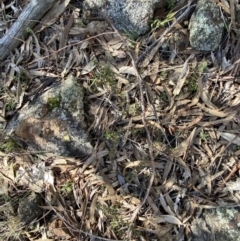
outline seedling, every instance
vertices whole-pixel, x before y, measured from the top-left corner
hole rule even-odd
[[[165,19],[161,20],[157,19],[153,20],[153,22],[151,24],[151,28],[154,29],[159,28],[165,26],[165,24],[166,24],[172,21],[176,13],[177,12],[169,12],[166,17]]]
[[[11,138],[8,139],[1,142],[0,143],[0,150],[7,153],[11,152],[15,149],[19,147],[22,147],[22,145],[13,139]]]
[[[201,131],[199,135],[201,139],[205,142],[206,142],[208,137],[209,137],[209,134],[208,134],[203,131]]]
[[[62,191],[60,192],[64,195],[62,196],[68,196],[72,191],[73,187],[73,183],[72,182],[68,182],[66,183],[62,186],[60,190]]]

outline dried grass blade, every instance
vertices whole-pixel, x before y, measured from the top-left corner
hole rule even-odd
[[[60,1],[57,1],[55,5],[50,9],[41,21],[41,26],[40,30],[37,31],[40,32],[47,27],[52,25],[64,11],[69,3],[71,1],[69,0],[64,0],[60,5]]]
[[[168,223],[180,225],[183,225],[183,223],[176,217],[172,215],[160,215],[159,217],[155,218],[151,218],[147,219],[151,222],[156,223]]]
[[[66,76],[69,72],[74,63],[75,59],[74,61],[74,58],[72,50],[69,55],[68,60],[64,68],[65,69],[61,72],[61,76],[63,79],[65,75]]]
[[[177,128],[181,130],[185,130],[190,128],[194,126],[200,122],[203,117],[203,115],[201,115],[199,116],[193,120],[187,125],[183,126],[177,126]]]
[[[217,107],[208,99],[206,91],[203,89],[202,78],[199,78],[198,81],[198,85],[201,98],[205,104],[209,107],[213,109],[217,109]]]
[[[237,29],[236,26],[235,9],[235,5],[233,0],[230,0],[230,6],[231,20],[231,24],[233,25],[233,29],[236,30]]]
[[[203,127],[216,125],[221,124],[227,125],[229,122],[233,120],[237,112],[233,112],[229,114],[228,115],[227,117],[222,119],[216,120],[210,121],[212,120],[205,122],[198,122],[198,125]]]
[[[172,157],[178,157],[182,156],[185,152],[186,153],[188,148],[192,145],[193,141],[200,130],[201,129],[194,128],[187,140],[186,140],[182,142],[181,143],[177,148],[171,151],[171,152]]]
[[[169,174],[171,170],[173,164],[172,160],[168,160],[165,166],[163,176],[163,180],[166,181]]]
[[[165,201],[163,196],[164,195],[160,194],[160,202],[165,211],[172,216],[176,216],[175,215]]]
[[[107,155],[108,155],[109,151],[108,150],[104,150],[97,153],[94,153],[87,159],[82,168],[80,171],[80,172],[84,172],[85,169],[95,161],[97,160],[95,159],[99,159]]]
[[[218,133],[222,136],[221,137],[230,142],[239,146],[240,144],[240,137],[238,137],[238,136],[231,133],[223,132],[219,131]]]
[[[227,113],[217,110],[208,108],[199,103],[197,103],[197,106],[207,113],[212,115],[214,116],[221,117],[225,117],[229,115],[229,113],[225,112]]]
[[[130,74],[136,76],[137,76],[136,72],[134,67],[128,66],[123,66],[119,68],[119,73],[124,74]]]
[[[174,96],[178,95],[180,92],[184,83],[185,83],[185,81],[189,73],[189,68],[188,63],[195,55],[196,54],[191,54],[185,62],[183,66],[183,68],[180,75],[178,79],[177,85],[174,90],[173,93]]]
[[[155,216],[156,215],[160,215],[160,212],[159,207],[156,206],[152,198],[150,197],[152,196],[148,196],[147,199],[148,203],[153,210]]]
[[[66,26],[64,26],[64,30],[60,39],[59,49],[61,50],[62,48],[66,46],[68,34],[69,34],[71,26],[72,26],[74,18],[72,17],[74,16],[69,16],[70,18]]]
[[[99,172],[101,177],[102,177],[103,180],[106,185],[110,195],[115,195],[115,191],[109,179],[101,169]]]
[[[56,74],[45,71],[39,70],[29,70],[30,75],[37,76],[54,77],[57,78],[60,77]]]

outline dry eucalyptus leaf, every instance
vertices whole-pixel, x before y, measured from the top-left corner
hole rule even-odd
[[[183,223],[176,217],[172,215],[160,215],[159,217],[155,218],[150,218],[149,221],[155,223],[168,223],[180,225],[183,225]]]
[[[230,142],[239,146],[240,144],[240,137],[238,137],[238,136],[231,133],[223,132],[219,132],[221,131],[217,132],[220,134],[222,138]]]
[[[85,75],[91,72],[96,66],[94,62],[95,61],[90,61],[83,69],[81,72],[81,75]]]
[[[128,74],[132,75],[137,76],[137,74],[134,67],[128,66],[123,66],[119,68],[119,73],[124,74]]]

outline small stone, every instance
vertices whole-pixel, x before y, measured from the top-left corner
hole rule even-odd
[[[197,6],[195,11],[190,20],[189,26],[190,32],[190,42],[191,46],[197,50],[202,51],[214,51],[219,45],[221,41],[224,26],[224,22],[221,15],[219,7],[215,3],[210,0],[200,0]]]
[[[138,36],[146,33],[150,28],[150,23],[153,17],[154,11],[163,4],[164,0],[130,0],[126,1],[106,0],[85,0],[83,6],[84,13],[87,15],[93,11],[97,10],[96,12],[102,11],[105,14],[112,20],[115,27],[123,31],[132,36]]]
[[[47,152],[64,156],[77,156],[88,155],[92,153],[93,148],[88,139],[87,133],[85,132],[86,126],[84,115],[84,93],[83,88],[72,75],[70,75],[63,79],[61,84],[49,89],[36,98],[36,101],[25,106],[15,115],[9,123],[5,131],[5,135],[10,135],[13,133],[22,140],[26,142],[29,150]]]
[[[205,210],[201,218],[196,219],[192,222],[191,229],[193,235],[192,237],[192,241],[212,241],[216,240],[221,241],[240,241],[239,231],[240,217],[239,208],[231,208],[220,207],[210,210]]]
[[[18,216],[22,224],[23,223],[25,225],[30,223],[34,220],[39,218],[42,215],[43,211],[40,207],[41,203],[41,199],[40,195],[37,194],[33,192],[28,196],[22,198],[19,203],[18,212]]]

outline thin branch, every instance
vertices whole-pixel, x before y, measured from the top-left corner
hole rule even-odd
[[[132,61],[133,66],[135,70],[138,82],[140,92],[140,96],[142,113],[142,121],[144,125],[145,130],[147,134],[147,139],[149,150],[150,157],[151,161],[152,173],[147,190],[143,200],[142,201],[138,206],[134,212],[130,221],[131,221],[132,224],[135,220],[140,210],[145,203],[148,197],[155,177],[155,166],[153,154],[152,144],[152,140],[147,126],[145,112],[144,104],[143,89],[143,80],[140,75],[138,71],[131,53],[127,52],[130,57]]]

